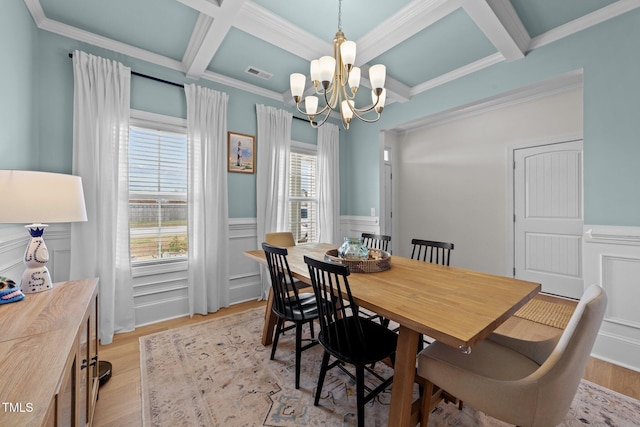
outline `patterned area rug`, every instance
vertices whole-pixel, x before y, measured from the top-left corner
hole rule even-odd
[[[568,323],[575,307],[565,304],[561,304],[538,299],[532,299],[515,313],[515,316],[560,329],[564,329]]]
[[[242,313],[158,333],[140,338],[143,412],[144,426],[279,426],[355,426],[355,390],[352,380],[337,368],[328,372],[319,407],[314,407],[313,400],[322,351],[319,345],[302,353],[301,389],[294,389],[294,371],[293,330],[281,337],[274,361],[269,360],[270,348],[260,344],[264,315],[264,309],[254,309]],[[640,425],[640,402],[583,380],[563,426],[625,426]],[[460,412],[456,405],[442,403],[433,411],[429,426],[506,426],[467,405]],[[368,404],[365,410],[367,427],[387,426],[390,390]],[[375,368],[387,375],[391,368],[378,363]]]

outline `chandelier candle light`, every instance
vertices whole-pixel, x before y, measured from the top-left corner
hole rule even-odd
[[[312,127],[318,127],[325,123],[331,113],[339,108],[344,128],[348,130],[353,116],[364,122],[371,123],[379,120],[386,100],[386,91],[384,87],[386,75],[386,67],[381,64],[374,65],[369,68],[369,79],[371,87],[372,106],[357,109],[353,103],[360,84],[361,71],[359,67],[354,67],[356,52],[356,42],[346,40],[341,25],[341,6],[342,0],[339,0],[338,30],[333,41],[334,51],[334,56],[324,56],[319,59],[312,60],[310,66],[310,76],[314,86],[315,94],[324,98],[325,104],[323,108],[318,111],[318,97],[314,95],[306,96],[304,100],[306,111],[302,111],[299,105],[306,86],[306,76],[300,73],[293,73],[290,77],[291,92],[298,111],[308,117]],[[318,124],[314,123],[315,116],[325,115]],[[368,118],[362,115],[375,110],[375,116]]]

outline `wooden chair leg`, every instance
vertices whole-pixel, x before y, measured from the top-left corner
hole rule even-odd
[[[424,391],[422,396],[421,403],[421,414],[420,427],[425,427],[427,426],[430,413],[431,409],[431,402],[433,394],[433,389],[434,385],[429,381],[425,381]]]

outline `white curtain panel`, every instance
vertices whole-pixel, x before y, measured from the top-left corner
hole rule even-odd
[[[99,337],[103,345],[111,343],[114,332],[124,332],[134,330],[135,324],[129,245],[128,195],[128,142],[130,107],[130,69],[117,62],[75,50],[73,54],[74,86],[73,174],[82,176],[88,220],[84,223],[73,223],[71,228],[70,265],[70,278],[75,279],[99,277]]]
[[[341,242],[340,229],[340,196],[339,173],[339,127],[330,123],[326,123],[318,129],[317,152],[318,206],[318,240],[321,242],[337,244]]]
[[[268,106],[257,104],[257,165],[256,169],[257,225],[257,244],[260,249],[266,232],[287,231],[288,229],[289,157],[291,141],[291,128],[293,115],[287,111]],[[263,298],[267,297],[269,285],[265,268],[261,268]]]
[[[185,86],[187,105],[188,164],[188,286],[190,315],[207,313],[229,305],[228,227],[227,168],[227,114],[228,94],[192,84]]]

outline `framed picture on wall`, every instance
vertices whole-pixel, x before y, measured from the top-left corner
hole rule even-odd
[[[248,173],[253,174],[255,171],[255,137],[250,135],[243,134],[232,132],[228,132],[228,172]]]

